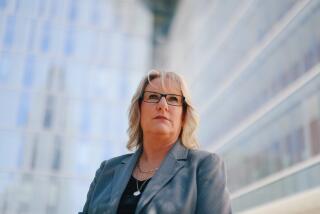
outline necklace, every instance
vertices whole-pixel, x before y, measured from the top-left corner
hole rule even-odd
[[[136,191],[132,194],[135,196],[139,196],[141,193],[141,191],[144,185],[149,179],[145,180],[140,187],[139,189],[138,180],[136,179],[135,178],[136,182],[137,191]]]
[[[138,162],[138,166],[139,172],[147,174],[152,173],[158,170],[158,168],[155,168],[151,170],[147,171],[143,171],[140,166],[140,162]]]

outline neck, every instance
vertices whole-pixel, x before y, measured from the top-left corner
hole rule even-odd
[[[159,166],[164,158],[175,143],[177,139],[176,138],[158,137],[160,136],[155,137],[149,136],[144,136],[143,147],[143,151],[140,158],[143,162],[149,163],[154,166]]]

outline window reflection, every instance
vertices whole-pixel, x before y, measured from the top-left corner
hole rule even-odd
[[[265,116],[265,122],[258,122],[252,129],[232,142],[232,146],[227,147],[220,152],[225,155],[228,168],[230,189],[234,192],[261,179],[292,166],[320,154],[319,149],[320,142],[319,137],[320,129],[319,125],[320,117],[320,97],[317,91],[317,87],[319,87],[320,81],[319,77],[302,89],[302,91],[309,91],[308,94],[302,93],[298,93],[294,95],[272,112]],[[296,100],[302,101],[297,103]]]

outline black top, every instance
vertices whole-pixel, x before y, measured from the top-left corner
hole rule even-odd
[[[124,191],[120,200],[117,212],[119,214],[129,214],[134,213],[139,200],[144,190],[151,178],[146,180],[142,181],[137,180],[132,176],[131,176],[129,181]],[[136,196],[133,195],[133,193],[137,191],[137,181],[138,181],[138,186],[140,190],[141,194]]]

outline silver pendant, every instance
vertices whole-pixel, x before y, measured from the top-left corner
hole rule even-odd
[[[134,196],[138,196],[142,193],[138,190],[134,192],[133,194]]]

